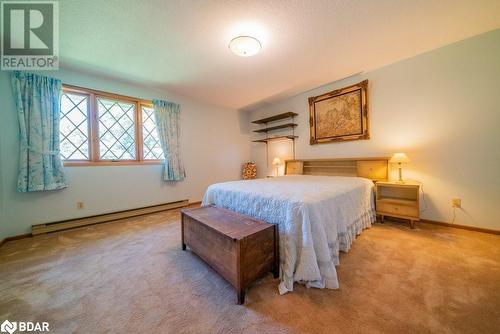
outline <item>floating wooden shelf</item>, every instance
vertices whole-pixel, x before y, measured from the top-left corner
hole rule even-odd
[[[252,131],[254,132],[261,133],[267,133],[276,130],[281,129],[292,128],[293,128],[298,125],[294,123],[289,123],[281,125],[266,128],[257,130]]]
[[[270,141],[279,140],[290,139],[294,140],[294,139],[298,138],[298,136],[288,135],[287,136],[283,136],[271,137],[258,140],[254,140],[253,142],[259,142],[266,143]]]
[[[263,124],[271,122],[288,118],[294,117],[298,115],[299,114],[291,112],[287,112],[285,113],[279,114],[269,117],[252,121],[252,123],[257,124]]]

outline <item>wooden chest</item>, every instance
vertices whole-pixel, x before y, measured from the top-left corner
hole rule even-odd
[[[198,208],[182,210],[182,249],[186,250],[186,245],[230,283],[234,286],[237,292],[237,298],[238,304],[244,304],[245,288],[256,279],[261,277],[272,270],[276,279],[279,275],[278,233],[277,226],[225,209],[210,206]]]

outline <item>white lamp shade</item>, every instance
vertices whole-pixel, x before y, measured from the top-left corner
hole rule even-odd
[[[281,159],[279,157],[275,157],[272,162],[272,165],[276,167],[281,165],[282,163]]]
[[[262,46],[259,40],[253,37],[249,36],[238,36],[230,41],[229,45],[229,49],[235,54],[239,56],[246,57],[252,56],[260,52]]]
[[[399,164],[408,163],[411,161],[405,153],[395,153],[391,158],[389,162],[392,163],[397,163]]]

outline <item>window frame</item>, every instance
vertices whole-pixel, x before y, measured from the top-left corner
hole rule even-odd
[[[76,92],[71,92],[71,94],[83,97],[88,100],[87,101],[87,107],[85,111],[87,119],[86,121],[87,125],[87,154],[89,158],[90,159],[91,159],[91,140],[90,133],[91,135],[90,108],[90,95],[86,93]],[[61,154],[61,160],[64,161],[88,161],[90,160],[83,159],[64,159]],[[60,146],[62,142],[67,136],[62,135],[61,130],[60,133]],[[60,104],[62,104],[62,96],[61,99]],[[65,92],[62,93],[65,94]],[[71,120],[70,121],[73,123]]]
[[[96,90],[70,85],[62,84],[62,93],[70,93],[88,96],[88,115],[89,131],[88,135],[89,147],[89,160],[65,160],[61,159],[65,167],[80,166],[103,166],[138,165],[159,165],[164,161],[160,159],[144,159],[143,153],[143,139],[142,106],[153,108],[152,101]],[[98,98],[102,98],[117,101],[121,101],[131,103],[135,105],[134,125],[135,128],[136,160],[104,160],[100,158],[99,128]]]

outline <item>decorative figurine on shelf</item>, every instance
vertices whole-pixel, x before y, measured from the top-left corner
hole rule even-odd
[[[242,178],[245,180],[255,179],[257,176],[257,171],[256,166],[254,162],[247,162],[243,164]]]

